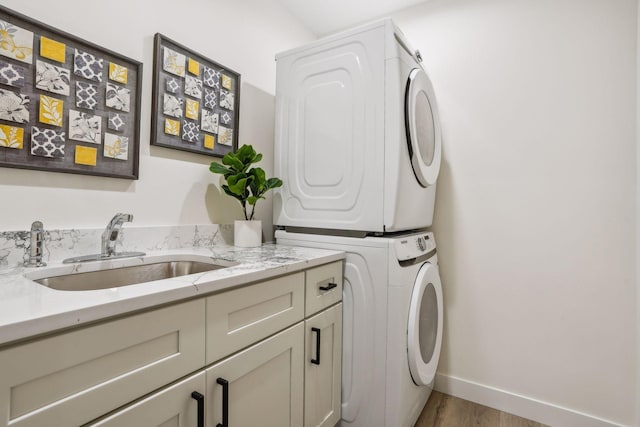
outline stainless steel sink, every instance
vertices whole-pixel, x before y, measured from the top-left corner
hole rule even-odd
[[[114,288],[171,278],[211,271],[231,266],[236,264],[227,262],[222,263],[187,260],[177,260],[175,261],[167,261],[86,272],[60,275],[31,279],[38,283],[53,289],[67,291],[82,291]]]

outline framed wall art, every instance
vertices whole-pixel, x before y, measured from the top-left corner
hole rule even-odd
[[[143,64],[0,6],[0,166],[131,179],[138,179],[140,102]]]
[[[158,33],[155,37],[152,112],[152,134],[151,144],[171,148],[222,158],[226,153],[237,150],[238,138],[240,88],[241,76],[236,72],[191,50],[184,46]]]

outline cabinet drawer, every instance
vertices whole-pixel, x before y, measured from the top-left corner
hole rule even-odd
[[[306,316],[310,316],[335,303],[342,300],[343,276],[342,261],[332,263],[310,269],[306,272],[306,294],[305,309]]]
[[[205,372],[203,371],[153,394],[138,402],[94,423],[90,423],[87,427],[122,427],[126,426],[145,427],[164,427],[175,426],[194,427],[198,426],[198,403],[192,395],[193,392],[199,392],[204,398],[205,390]],[[203,401],[200,405],[204,405]]]
[[[9,348],[0,352],[0,364],[2,371],[0,378],[0,402],[5,402],[0,408],[0,424],[17,427],[36,426],[65,426],[80,425],[98,417],[199,368],[204,364],[204,328],[205,308],[203,299],[168,307],[92,326]]]
[[[290,275],[214,295],[207,298],[207,328],[206,351],[207,363],[212,363],[236,351],[248,346],[297,322],[304,318],[304,272]]]

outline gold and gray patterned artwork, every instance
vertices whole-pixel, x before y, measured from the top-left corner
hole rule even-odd
[[[139,109],[137,81],[140,64],[64,33],[0,6],[0,166],[6,166],[132,178],[137,178],[137,152],[138,126],[134,125]]]
[[[156,39],[156,61],[154,95],[155,102],[153,123],[154,135],[152,142],[154,144],[212,155],[223,155],[230,150],[234,143],[234,131],[237,127],[238,114],[235,97],[239,87],[239,74],[230,71],[157,34]],[[220,123],[225,126],[221,131]]]

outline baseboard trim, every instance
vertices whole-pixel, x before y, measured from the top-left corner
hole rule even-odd
[[[437,373],[435,382],[434,390],[506,412],[554,427],[624,427],[623,425],[604,419],[525,396],[455,377]]]

